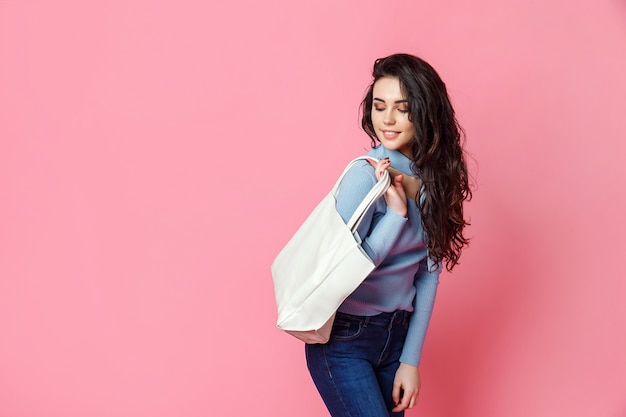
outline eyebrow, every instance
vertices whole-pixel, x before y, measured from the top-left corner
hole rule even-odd
[[[403,99],[401,100],[397,100],[394,102],[395,104],[408,103],[408,101],[407,99]],[[385,103],[385,101],[379,98],[375,97],[373,99],[374,101],[378,101],[380,102]]]

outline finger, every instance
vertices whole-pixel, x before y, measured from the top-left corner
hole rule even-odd
[[[408,389],[403,392],[402,399],[401,403],[396,407],[403,410],[410,409],[414,407],[418,399],[419,389]]]
[[[399,404],[391,410],[391,411],[395,413],[398,412],[404,411],[408,408],[401,403]]]
[[[397,188],[399,187],[402,188],[402,184],[403,176],[402,174],[399,174],[394,177],[392,177],[392,181],[393,185]]]
[[[401,401],[396,408],[398,408],[401,410],[406,410],[408,407],[409,409],[410,402],[412,395],[410,395],[410,393],[405,391],[403,394]]]
[[[401,400],[401,385],[399,384],[394,384],[392,392],[392,398],[395,406],[397,407]]]
[[[376,168],[378,168],[386,161],[385,159],[381,160],[375,160],[370,158],[366,158],[366,161],[372,166]]]
[[[405,194],[404,189],[402,183],[402,177],[400,176],[394,176],[396,177],[391,177],[391,185],[386,192],[390,195],[396,195],[401,198],[405,198]]]
[[[396,176],[393,179],[393,185],[394,190],[400,198],[405,199],[406,199],[406,191],[404,187],[403,182],[404,177],[401,174]]]
[[[391,163],[387,160],[382,159],[378,162],[375,169],[375,173],[378,180],[379,179],[383,176],[385,171],[389,168],[390,164]]]
[[[367,162],[374,166],[379,163],[386,161],[390,161],[389,158],[385,158],[378,160],[372,158],[367,157],[365,158]]]

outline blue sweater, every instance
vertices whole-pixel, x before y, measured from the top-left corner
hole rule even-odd
[[[406,218],[386,208],[385,200],[381,198],[366,215],[359,226],[358,233],[362,240],[362,247],[377,267],[350,296],[340,306],[339,311],[350,314],[368,316],[399,310],[412,311],[407,337],[403,349],[400,361],[407,364],[418,366],[424,341],[434,304],[441,266],[430,272],[432,263],[427,254],[427,249],[423,239],[423,231],[420,212],[415,201],[408,197],[408,214]],[[337,193],[337,210],[346,223],[363,198],[377,181],[373,167],[365,161],[360,161],[347,172]],[[388,150],[379,145],[367,154],[378,159],[389,157],[392,167],[408,175],[412,175],[410,167],[411,161],[398,151]]]

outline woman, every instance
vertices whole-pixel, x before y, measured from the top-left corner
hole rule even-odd
[[[337,195],[337,209],[346,223],[366,194],[386,170],[390,171],[394,183],[360,224],[358,232],[364,249],[377,267],[339,308],[328,344],[306,344],[307,365],[315,384],[332,416],[376,417],[403,416],[405,410],[415,405],[420,389],[419,365],[422,348],[433,306],[440,272],[444,264],[449,271],[457,264],[463,247],[468,243],[462,232],[467,223],[463,216],[463,203],[471,197],[461,141],[461,132],[443,82],[433,68],[420,58],[405,54],[396,54],[376,61],[373,70],[373,80],[362,103],[362,126],[372,142],[371,156],[380,161],[354,165],[345,176]]]

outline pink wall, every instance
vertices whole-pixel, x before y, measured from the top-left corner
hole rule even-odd
[[[626,320],[625,283],[626,141],[623,124],[626,101],[626,4],[618,0],[528,2],[479,0],[462,5],[449,1],[415,1],[221,2],[114,1],[110,2],[0,0],[0,417],[322,416],[324,409],[305,370],[301,344],[273,328],[275,315],[269,263],[348,160],[369,144],[358,128],[358,107],[374,58],[403,50],[429,59],[447,82],[467,134],[478,186],[469,208],[473,241],[456,273],[444,276],[422,366],[423,390],[418,408],[407,415],[458,417],[626,416]]]

